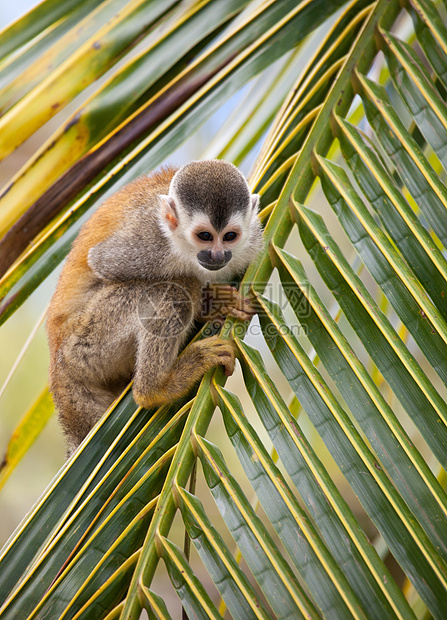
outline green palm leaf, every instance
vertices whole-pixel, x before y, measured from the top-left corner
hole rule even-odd
[[[228,319],[220,335],[235,340],[243,379],[226,389],[222,370],[208,373],[188,401],[153,411],[137,409],[129,389],[110,408],[6,544],[1,555],[0,618],[137,619],[144,608],[151,619],[177,617],[181,605],[189,618],[444,618],[447,593],[447,497],[444,486],[447,449],[447,332],[446,261],[447,29],[444,6],[425,0],[391,0],[337,2],[270,0],[175,2],[109,0],[101,2],[57,3],[47,0],[3,32],[0,48],[0,104],[2,108],[0,154],[7,155],[61,107],[108,69],[107,78],[21,168],[1,194],[0,321],[4,323],[63,260],[83,221],[105,197],[137,175],[159,165],[250,80],[257,79],[203,154],[229,158],[242,165],[257,155],[249,179],[261,196],[266,246],[239,286],[256,300],[260,319],[250,327]],[[5,475],[9,476],[48,418],[48,394],[44,391],[20,424],[10,444]],[[207,324],[195,337],[207,337],[216,330]],[[83,35],[75,47],[75,30],[81,26]]]

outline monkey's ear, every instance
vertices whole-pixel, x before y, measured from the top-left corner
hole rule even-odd
[[[178,219],[174,199],[168,195],[164,195],[160,194],[159,197],[161,200],[161,215],[163,219],[166,223],[171,231],[173,231],[177,228],[178,224]]]
[[[253,211],[257,212],[259,210],[260,202],[260,196],[257,194],[253,194],[251,195],[251,199],[252,207]]]

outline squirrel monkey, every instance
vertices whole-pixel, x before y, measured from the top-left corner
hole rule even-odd
[[[258,216],[259,196],[251,194],[246,179],[233,164],[221,160],[193,161],[179,169],[166,168],[135,180],[110,197],[83,226],[68,256],[49,308],[47,327],[50,351],[50,386],[66,438],[68,456],[74,451],[96,422],[129,382],[133,378],[133,395],[137,404],[150,409],[183,396],[210,369],[220,364],[230,376],[234,369],[234,351],[231,343],[214,336],[194,343],[178,356],[195,320],[203,316],[204,285],[210,282],[214,297],[222,296],[227,300],[219,310],[222,315],[230,314],[245,320],[255,313],[249,302],[240,298],[236,290],[224,284],[243,271],[262,247],[262,232]]]

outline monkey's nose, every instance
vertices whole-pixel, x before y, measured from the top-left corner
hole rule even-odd
[[[205,268],[209,270],[214,271],[221,269],[228,263],[232,256],[231,251],[219,252],[213,252],[209,250],[203,250],[197,254],[197,258],[200,265]]]
[[[225,264],[225,255],[223,251],[221,251],[215,252],[211,251],[211,259],[213,263],[220,264]]]

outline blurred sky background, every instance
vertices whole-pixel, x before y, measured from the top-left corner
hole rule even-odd
[[[35,0],[1,0],[0,5],[0,18],[1,30],[10,23],[25,13],[31,8],[39,3]]]

